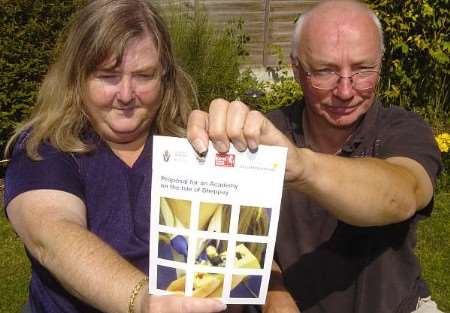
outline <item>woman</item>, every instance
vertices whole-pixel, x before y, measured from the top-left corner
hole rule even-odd
[[[74,16],[56,61],[50,68],[42,84],[34,112],[29,120],[19,127],[9,143],[10,162],[6,175],[5,205],[11,223],[24,242],[32,265],[28,312],[177,312],[181,310],[192,312],[218,312],[226,307],[216,300],[169,296],[163,297],[149,296],[147,291],[149,215],[151,170],[152,134],[182,136],[194,95],[190,80],[174,62],[168,33],[162,20],[147,0],[95,0],[90,2]]]

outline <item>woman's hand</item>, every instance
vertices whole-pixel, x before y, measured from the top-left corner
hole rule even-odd
[[[141,311],[136,310],[136,312],[147,313],[209,313],[226,311],[227,307],[224,303],[216,299],[189,297],[187,297],[180,295],[173,295],[161,296],[145,294],[145,297],[142,297]]]

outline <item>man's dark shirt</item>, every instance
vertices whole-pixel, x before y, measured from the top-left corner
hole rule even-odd
[[[311,199],[299,192],[285,190],[282,202],[277,241],[276,258],[283,272],[285,283],[296,301],[302,313],[351,313],[368,313],[413,312],[419,296],[429,296],[429,290],[420,275],[420,267],[413,251],[416,244],[416,225],[419,220],[430,215],[432,210],[432,203],[409,219],[400,223],[376,227],[357,227],[339,221]],[[377,101],[361,120],[353,135],[343,146],[340,156],[353,158],[374,157],[382,159],[395,156],[400,156],[414,159],[424,167],[434,184],[440,168],[440,153],[435,143],[432,130],[419,116],[398,107],[385,108]],[[304,103],[300,101],[293,105],[267,114],[273,123],[300,147],[305,147],[305,141],[302,125],[302,112]]]

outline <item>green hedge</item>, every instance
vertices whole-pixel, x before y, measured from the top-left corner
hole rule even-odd
[[[2,28],[0,36],[0,147],[2,152],[5,143],[10,135],[14,125],[27,115],[33,105],[39,84],[47,70],[58,35],[77,5],[76,1],[20,0],[2,0],[0,7],[0,13]]]
[[[380,0],[368,0],[369,5],[376,11],[383,24],[385,35],[386,50],[381,82],[380,94],[385,103],[391,105],[399,105],[418,112],[431,123],[437,132],[447,131],[450,124],[450,96],[449,92],[450,74],[450,0],[444,0],[406,0],[402,1]]]

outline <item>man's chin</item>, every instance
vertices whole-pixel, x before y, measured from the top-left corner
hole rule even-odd
[[[348,130],[353,129],[360,119],[360,117],[354,118],[356,117],[346,116],[342,116],[336,119],[330,118],[329,117],[328,121],[333,128],[340,130]]]

